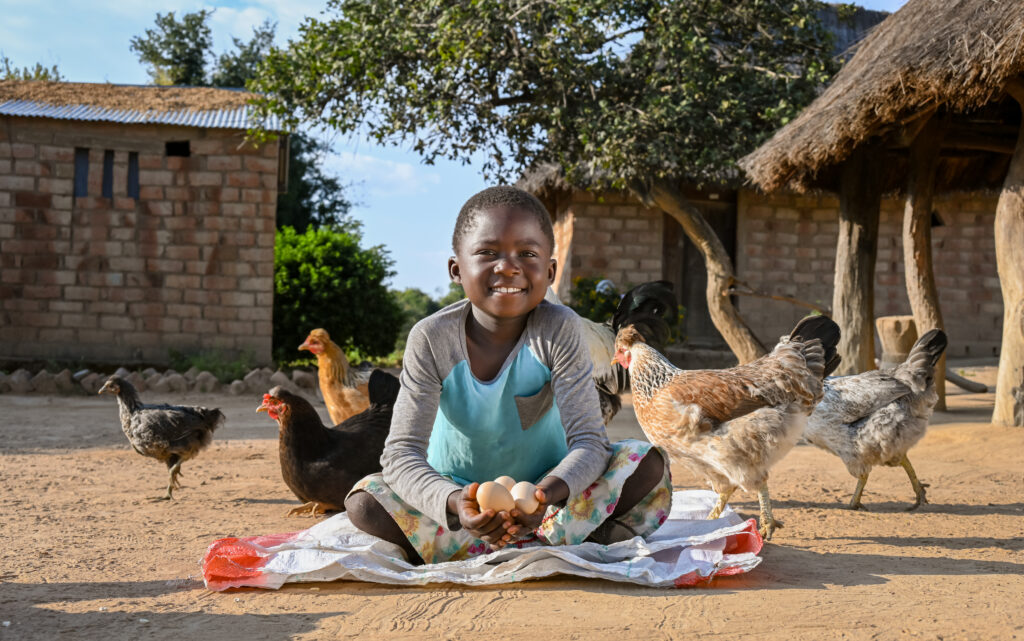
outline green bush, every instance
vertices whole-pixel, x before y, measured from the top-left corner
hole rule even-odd
[[[620,300],[620,295],[617,291],[599,292],[596,287],[603,278],[593,278],[577,277],[573,278],[569,306],[580,315],[595,322],[602,323],[611,318]]]
[[[356,225],[309,228],[301,233],[288,226],[278,229],[275,246],[274,352],[278,361],[293,360],[301,354],[296,350],[311,329],[321,327],[328,331],[333,341],[348,351],[356,350],[370,357],[386,355],[392,351],[403,320],[402,310],[384,284],[393,274],[391,260],[382,246],[360,247],[361,236]]]

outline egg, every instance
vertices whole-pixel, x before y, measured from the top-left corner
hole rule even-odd
[[[477,490],[476,499],[482,511],[489,509],[493,509],[496,513],[500,511],[510,511],[515,508],[516,504],[512,496],[504,486],[496,482],[486,482],[481,484]]]
[[[494,482],[504,487],[508,490],[511,491],[514,486],[516,485],[516,481],[512,477],[508,476],[499,476]]]
[[[513,498],[516,506],[523,514],[532,514],[538,509],[539,503],[535,495],[537,489],[535,485],[525,481],[523,481],[516,484],[511,490],[511,495]]]

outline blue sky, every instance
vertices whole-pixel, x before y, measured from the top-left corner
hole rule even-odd
[[[240,0],[204,2],[193,0],[154,0],[147,2],[127,2],[123,0],[53,1],[0,0],[0,50],[18,66],[55,65],[69,81],[147,84],[147,72],[129,48],[130,38],[153,26],[154,14],[215,9],[210,22],[217,54],[230,48],[232,35],[248,40],[254,27],[268,18],[278,23],[278,43],[295,36],[303,17],[321,13],[325,0]],[[486,186],[477,166],[440,161],[430,167],[422,164],[416,154],[406,149],[381,147],[365,141],[340,138],[331,140],[334,153],[323,159],[326,170],[339,176],[343,183],[351,183],[350,197],[359,204],[352,212],[363,224],[365,242],[387,246],[395,263],[396,274],[390,285],[396,288],[417,287],[435,295],[447,289],[446,260],[450,252],[451,228],[459,207],[469,196]],[[896,11],[906,0],[868,0],[856,3],[871,9]]]

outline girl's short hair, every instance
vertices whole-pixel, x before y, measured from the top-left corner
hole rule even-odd
[[[470,197],[460,210],[452,236],[452,249],[456,252],[462,239],[471,227],[480,213],[499,208],[514,208],[533,214],[553,251],[555,242],[553,229],[549,213],[539,199],[529,192],[510,185],[500,185],[487,188]]]

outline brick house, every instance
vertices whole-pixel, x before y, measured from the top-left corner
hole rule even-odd
[[[686,351],[700,351],[705,362],[736,362],[729,354],[714,361],[704,350],[728,350],[709,317],[705,297],[706,276],[702,257],[673,218],[623,193],[594,193],[568,189],[552,177],[543,182],[533,175],[520,184],[538,194],[554,217],[559,265],[559,294],[564,298],[575,276],[609,278],[620,288],[662,278],[673,281],[685,311]],[[743,188],[685,192],[719,235],[733,259],[737,278],[762,293],[792,297],[828,308],[832,300],[839,202],[833,194],[762,193]],[[1004,308],[996,268],[993,226],[998,193],[972,192],[936,196],[933,235],[934,267],[952,356],[999,356]],[[874,307],[876,315],[910,314],[904,280],[901,232],[904,200],[893,195],[882,199]],[[735,299],[740,312],[762,343],[771,344],[788,331],[808,310],[783,301],[740,296]],[[681,352],[672,357],[689,363]]]
[[[73,360],[127,363],[166,363],[170,349],[188,353],[214,349],[230,355],[248,352],[261,364],[271,359],[274,237],[277,194],[285,171],[287,145],[276,140],[257,147],[244,141],[250,93],[220,89],[0,81],[0,361],[35,360]]]

